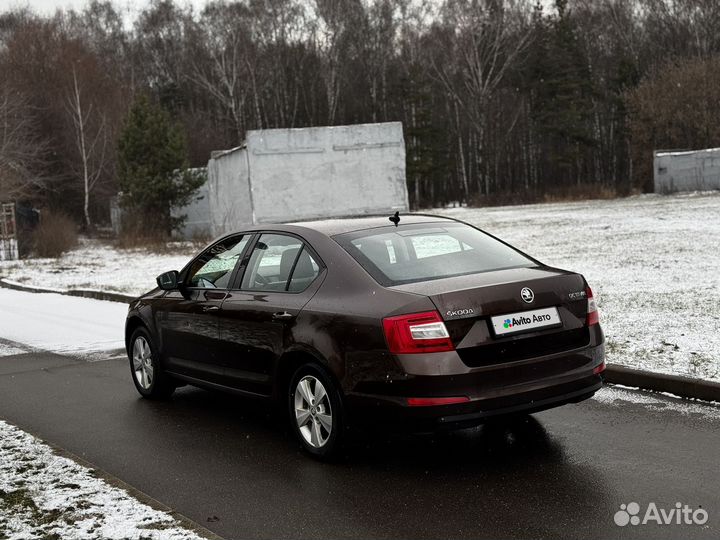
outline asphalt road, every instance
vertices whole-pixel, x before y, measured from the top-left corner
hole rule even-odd
[[[720,527],[720,409],[707,406],[707,414],[682,412],[673,399],[654,406],[628,401],[593,400],[541,413],[511,424],[490,426],[443,436],[374,437],[359,443],[337,464],[321,464],[304,456],[283,426],[265,407],[242,399],[185,387],[168,402],[152,402],[138,398],[125,361],[118,359],[89,362],[83,359],[38,352],[0,357],[0,417],[88,461],[226,538],[416,538],[718,538]],[[676,501],[708,510],[707,525],[645,525],[618,527],[612,520],[621,503],[634,502],[672,509]]]

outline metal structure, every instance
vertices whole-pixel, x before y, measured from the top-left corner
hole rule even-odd
[[[405,175],[405,149],[401,122],[342,126],[248,131],[245,145],[230,150],[213,153],[208,164],[208,199],[212,234],[217,235],[251,224],[296,221],[320,218],[406,211],[409,207]]]
[[[0,261],[7,260],[15,260],[19,258],[15,207],[15,203],[2,203],[0,206]]]
[[[659,193],[669,193],[681,191],[699,191],[720,189],[720,147],[702,150],[692,151],[655,151],[654,156],[654,192]]]

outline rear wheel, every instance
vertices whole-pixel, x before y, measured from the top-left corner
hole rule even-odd
[[[163,372],[156,349],[153,344],[149,333],[145,328],[141,327],[135,330],[131,336],[129,356],[132,378],[138,392],[144,397],[154,399],[168,398],[174,391],[176,386],[169,376]]]
[[[289,412],[291,427],[303,448],[314,457],[326,459],[336,456],[341,447],[344,438],[345,416],[341,395],[333,379],[324,368],[314,364],[307,364],[300,367],[291,378],[289,391]]]

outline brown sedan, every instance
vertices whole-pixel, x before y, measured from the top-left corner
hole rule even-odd
[[[311,454],[324,458],[338,451],[349,426],[371,418],[407,428],[439,429],[478,424],[492,416],[541,410],[589,398],[601,387],[604,364],[604,341],[592,292],[582,275],[547,266],[469,224],[442,217],[409,214],[396,224],[384,216],[277,225],[261,225],[222,237],[207,247],[180,272],[172,271],[158,277],[159,287],[131,303],[126,326],[126,342],[134,384],[144,397],[166,397],[184,383],[283,403],[300,444]]]

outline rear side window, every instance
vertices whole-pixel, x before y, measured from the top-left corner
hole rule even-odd
[[[425,224],[386,227],[344,234],[334,238],[381,284],[387,286],[511,268],[535,266],[535,262],[517,251],[477,229],[461,223],[443,223],[440,227]]]
[[[300,292],[309,286],[319,273],[319,266],[301,240],[295,237],[281,234],[272,234],[266,233],[261,235],[254,247],[246,270],[244,274],[241,286],[242,290],[267,291],[279,291]]]

